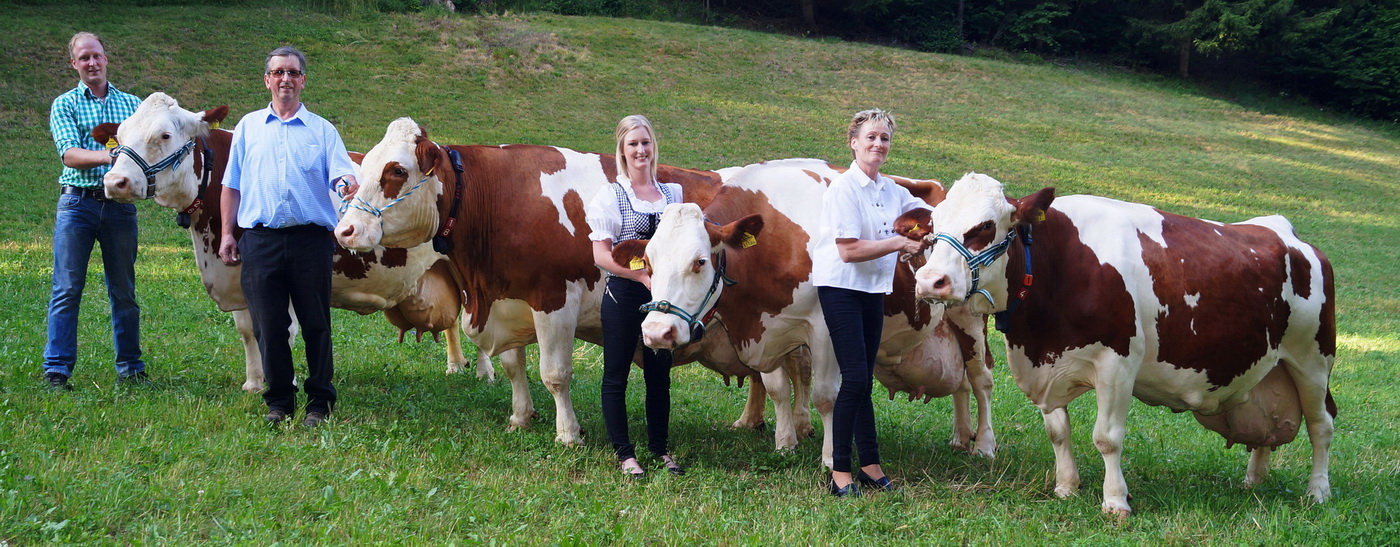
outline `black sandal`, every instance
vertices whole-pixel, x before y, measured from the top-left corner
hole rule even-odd
[[[663,461],[668,472],[673,475],[680,476],[684,475],[687,472],[677,463],[672,455],[668,454],[660,456],[662,461]]]
[[[646,474],[645,471],[635,459],[636,458],[631,458],[632,465],[628,465],[627,461],[620,462],[620,467],[624,474],[634,480],[639,480],[644,479]]]

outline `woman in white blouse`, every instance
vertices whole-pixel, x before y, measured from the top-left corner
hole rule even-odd
[[[858,112],[848,125],[848,143],[855,157],[849,170],[832,182],[823,197],[821,230],[813,255],[813,277],[842,377],[832,417],[833,462],[829,493],[839,497],[861,495],[855,481],[868,488],[891,490],[895,488],[881,468],[871,394],[874,366],[884,318],[884,296],[892,291],[897,252],[913,253],[921,251],[924,245],[893,233],[893,222],[901,213],[927,205],[878,171],[888,156],[896,120],[886,111],[874,109]],[[862,466],[853,477],[851,466],[851,449],[854,441]]]
[[[650,291],[651,279],[646,269],[615,263],[611,254],[614,244],[626,240],[651,238],[666,205],[683,200],[681,185],[656,181],[658,151],[655,133],[650,122],[640,114],[621,119],[616,128],[616,150],[617,180],[596,195],[587,206],[586,218],[591,230],[595,263],[608,273],[601,311],[603,332],[604,370],[602,382],[602,409],[607,431],[623,472],[636,479],[644,478],[645,471],[638,461],[628,433],[625,393],[632,360],[640,341],[641,323],[646,314],[638,308],[652,299]],[[670,454],[667,447],[670,407],[670,375],[672,356],[669,351],[655,351],[642,346],[643,372],[646,389],[645,409],[649,450],[662,461],[667,471],[681,476],[685,472]]]

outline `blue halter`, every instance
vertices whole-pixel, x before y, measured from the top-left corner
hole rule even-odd
[[[967,261],[971,277],[971,284],[967,293],[964,298],[970,298],[975,294],[980,294],[985,297],[992,306],[996,306],[994,299],[986,289],[980,289],[980,269],[1001,257],[1007,250],[1017,235],[1017,230],[1013,229],[1008,231],[1004,239],[975,255],[968,250],[956,237],[945,232],[939,232],[930,244],[935,244],[940,240],[948,243]]]
[[[154,175],[164,170],[177,168],[184,158],[195,146],[195,139],[190,139],[185,145],[160,161],[152,165],[148,165],[140,155],[133,149],[124,145],[119,145],[110,150],[109,155],[114,160],[120,156],[124,155],[134,161],[142,170],[147,180],[146,194],[142,199],[151,199],[155,193],[155,187]]]

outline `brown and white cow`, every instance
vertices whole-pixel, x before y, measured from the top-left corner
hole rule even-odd
[[[766,162],[746,167],[730,175],[718,195],[703,210],[695,204],[668,205],[653,239],[624,242],[613,249],[615,261],[650,269],[654,302],[642,325],[643,340],[650,348],[675,350],[692,342],[702,326],[723,325],[726,331],[701,337],[726,336],[745,365],[767,372],[775,358],[802,346],[811,350],[812,398],[824,422],[823,463],[831,465],[830,418],[840,378],[815,288],[811,283],[813,235],[819,227],[822,197],[830,181],[842,172],[821,160],[795,159]],[[984,321],[968,314],[960,324],[944,317],[943,309],[915,300],[910,272],[904,267],[892,294],[886,296],[886,317],[875,375],[892,391],[904,391],[926,402],[933,397],[963,392],[955,417],[966,421],[955,424],[952,444],[992,458],[996,446],[990,420],[991,376],[986,364]],[[942,197],[942,187],[934,181],[897,180],[932,203]],[[965,393],[971,388],[979,400],[979,425],[974,434]],[[779,429],[787,416],[779,409]]]
[[[419,245],[445,230],[451,264],[461,280],[465,303],[464,330],[485,356],[538,342],[541,380],[554,397],[556,440],[570,445],[583,442],[569,391],[574,338],[601,343],[600,305],[604,286],[600,270],[594,265],[583,205],[615,177],[615,165],[611,155],[584,153],[557,147],[518,145],[488,146],[439,146],[428,138],[426,132],[408,117],[389,123],[384,139],[365,155],[361,189],[336,230],[341,245],[352,249]],[[795,351],[781,357],[763,383],[751,383],[748,405],[733,427],[762,426],[765,392],[781,410],[790,402],[805,409],[807,352]],[[675,355],[675,364],[698,361],[728,378],[755,376],[720,335],[714,344],[699,344]],[[681,183],[686,200],[705,203],[714,196],[726,171],[697,171],[662,165],[657,172],[661,180]],[[527,426],[534,414],[522,360],[503,357],[502,364],[513,387],[511,429]],[[795,448],[797,437],[811,433],[810,420],[806,414],[774,431],[778,448]],[[449,152],[460,153],[462,171],[458,175]],[[787,378],[797,383],[792,391]]]
[[[1328,457],[1336,408],[1328,384],[1335,353],[1333,270],[1323,253],[1298,238],[1286,218],[1270,215],[1231,225],[1184,217],[1143,205],[1090,196],[1055,197],[1051,187],[1018,199],[1007,198],[999,181],[973,172],[956,183],[931,215],[933,234],[928,233],[929,218],[901,217],[899,228],[912,237],[928,237],[937,242],[926,251],[927,263],[917,273],[917,296],[984,313],[1002,312],[1010,368],[1020,389],[1041,409],[1056,458],[1056,495],[1069,496],[1080,484],[1071,449],[1067,403],[1090,389],[1096,390],[1099,411],[1092,437],[1105,462],[1102,510],[1126,516],[1131,512],[1121,462],[1127,415],[1133,396],[1148,404],[1195,412],[1208,427],[1253,449],[1245,481],[1251,485],[1265,479],[1270,448],[1291,441],[1300,412],[1305,417],[1312,448],[1312,470],[1306,491],[1318,503],[1329,498]]]
[[[149,195],[158,204],[187,214],[196,262],[207,293],[222,311],[231,312],[244,344],[246,380],[242,389],[259,392],[264,386],[261,361],[239,278],[240,266],[226,267],[216,256],[221,234],[220,189],[231,140],[230,132],[210,128],[227,117],[226,105],[203,112],[189,112],[164,93],[153,93],[144,100],[134,115],[119,125],[107,123],[94,129],[93,136],[100,142],[113,142],[118,155],[103,183],[109,198],[128,203]],[[333,265],[332,305],[364,314],[402,306],[389,317],[402,331],[417,329],[419,333],[447,331],[448,371],[459,370],[466,362],[456,330],[459,307],[455,282],[442,268],[430,269],[444,258],[427,246],[413,249],[379,249],[358,255],[339,249]],[[423,292],[453,296],[451,300],[421,298]],[[489,360],[478,366],[478,376],[491,374]],[[213,164],[206,165],[205,150],[212,152]],[[167,158],[180,158],[172,163]]]

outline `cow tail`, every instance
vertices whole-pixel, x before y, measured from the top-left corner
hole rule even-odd
[[[1325,401],[1326,408],[1330,415],[1335,419],[1338,415],[1338,409],[1329,386],[1326,396]]]

